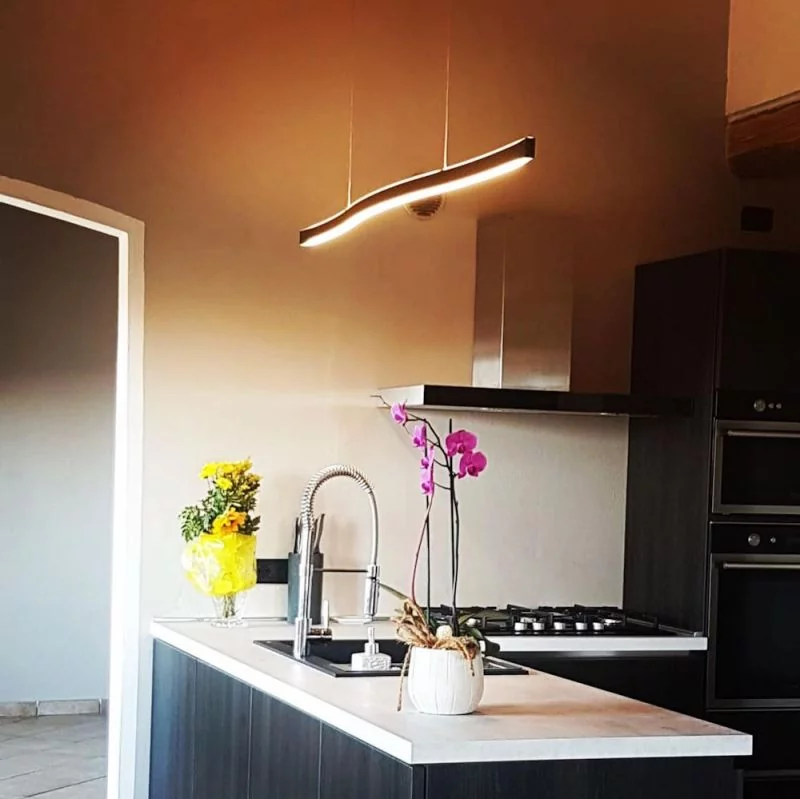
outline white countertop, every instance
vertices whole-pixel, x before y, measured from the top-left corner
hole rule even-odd
[[[292,637],[290,625],[251,621],[248,627],[231,630],[217,629],[202,621],[152,622],[152,636],[408,764],[542,760],[725,756],[749,755],[753,749],[751,736],[537,671],[525,676],[487,676],[484,699],[478,711],[470,716],[441,717],[418,714],[406,697],[402,713],[395,711],[399,680],[389,677],[337,679],[253,644],[258,639],[282,640]],[[364,627],[334,625],[334,638],[364,638]],[[380,624],[377,636],[388,637]]]

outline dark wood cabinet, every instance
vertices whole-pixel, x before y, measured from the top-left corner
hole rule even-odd
[[[722,271],[722,255],[716,251],[642,266],[636,271],[631,379],[631,393],[687,396],[694,401],[694,415],[690,418],[631,418],[629,427],[624,594],[623,606],[637,611],[655,614],[665,621],[691,629],[704,630],[707,550],[706,528],[710,479],[712,420],[716,358],[719,294]]]
[[[154,649],[150,774],[150,799],[193,799],[194,782],[196,715],[196,691],[197,661],[162,643],[156,642]]]
[[[501,656],[507,660],[531,668],[687,715],[703,717],[705,709],[705,685],[706,653],[701,651],[650,654],[636,653],[617,653],[613,657],[583,653],[577,656],[566,653],[505,652]]]
[[[702,759],[678,759],[605,760],[436,765],[428,769],[426,799],[486,799],[490,797],[513,797],[517,799],[641,799],[674,799],[680,797],[711,799],[732,799],[739,795],[741,776],[731,768],[729,763],[712,758]]]
[[[800,780],[800,772],[797,768],[798,754],[797,742],[800,738],[800,709],[794,708],[775,711],[767,709],[715,710],[707,712],[708,719],[714,723],[753,735],[753,755],[743,761],[742,765],[752,772],[757,770],[775,773],[794,771],[796,777]]]
[[[800,325],[797,318],[800,305],[800,255],[783,252],[729,250],[725,252],[721,294],[717,387],[723,390],[744,391],[757,391],[761,390],[795,392],[800,391]]]
[[[319,761],[321,726],[320,722],[258,691],[254,691],[252,707],[250,765],[250,799],[278,799],[285,797],[295,799],[318,799],[320,779]]]
[[[757,777],[746,775],[743,784],[743,799],[798,799],[800,795],[800,776],[786,776],[774,775]]]
[[[413,767],[392,758],[330,727],[323,725],[321,738],[320,783],[319,799],[413,799],[424,796],[424,766]]]
[[[154,677],[150,799],[488,799],[639,799],[672,799],[676,796],[701,796],[705,799],[739,799],[740,777],[729,758],[694,759],[498,762],[410,765],[396,759],[158,641],[154,651]],[[454,720],[441,719],[443,737]]]
[[[751,413],[758,391],[777,401],[783,392],[800,391],[800,255],[794,253],[725,249],[639,266],[636,271],[631,378],[631,393],[689,397],[694,403],[692,418],[631,418],[629,434],[624,593],[623,602],[626,607],[659,616],[665,622],[699,631],[708,631],[708,526],[711,513],[711,487],[714,416],[718,403],[737,406],[743,401]]]
[[[250,760],[250,725],[252,691],[249,686],[202,663],[198,663],[196,677],[195,737],[194,760],[194,799],[219,799],[223,797],[244,797],[248,795]]]

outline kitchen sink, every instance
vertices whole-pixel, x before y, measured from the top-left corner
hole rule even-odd
[[[302,661],[296,661],[334,677],[362,677],[399,676],[407,649],[406,645],[394,639],[381,639],[377,641],[380,651],[391,656],[392,665],[390,669],[382,671],[362,671],[351,669],[351,657],[354,653],[363,652],[366,640],[344,640],[308,639],[308,657]],[[492,656],[483,656],[485,675],[519,675],[528,674],[527,669]],[[254,643],[271,651],[294,660],[293,653],[293,642],[285,640],[259,640]]]

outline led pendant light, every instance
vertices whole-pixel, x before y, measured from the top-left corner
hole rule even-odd
[[[299,236],[300,247],[313,247],[329,242],[351,231],[366,221],[392,209],[429,198],[453,192],[497,178],[520,168],[531,161],[535,154],[535,138],[525,137],[492,151],[468,160],[448,166],[447,161],[449,129],[450,47],[450,20],[448,17],[448,40],[446,66],[444,154],[443,168],[392,183],[351,202],[353,135],[353,109],[354,87],[351,81],[349,152],[347,204],[344,210],[325,220],[301,230]]]

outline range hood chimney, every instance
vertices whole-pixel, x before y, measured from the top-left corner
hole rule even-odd
[[[543,230],[542,215],[529,214],[479,219],[477,230],[473,361],[473,386],[487,388],[522,388],[568,392],[570,385],[573,290],[573,248],[560,246],[570,238],[555,231],[553,221],[548,219],[548,230]]]
[[[564,221],[555,220],[547,214],[526,213],[479,219],[477,228],[476,273],[472,387],[423,384],[380,390],[380,394],[388,403],[403,402],[411,409],[514,412],[535,412],[649,416],[690,414],[693,406],[689,400],[630,396],[625,394],[579,394],[571,392],[573,281],[575,252],[571,244],[575,231]]]

